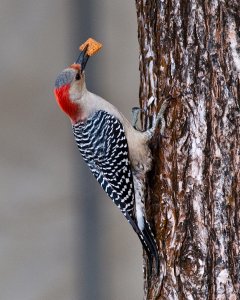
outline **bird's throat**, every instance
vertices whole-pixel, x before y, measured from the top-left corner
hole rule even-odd
[[[74,124],[78,122],[79,120],[80,113],[79,106],[78,104],[74,103],[70,100],[69,91],[70,86],[68,85],[64,85],[66,86],[63,86],[54,90],[56,100],[61,109],[70,117],[72,123]]]

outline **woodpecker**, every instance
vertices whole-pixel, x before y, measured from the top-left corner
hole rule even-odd
[[[159,254],[157,245],[149,223],[146,218],[144,202],[146,173],[151,169],[152,158],[149,146],[149,142],[153,134],[155,128],[160,119],[163,121],[163,115],[166,105],[163,105],[155,121],[154,125],[150,130],[143,132],[136,129],[132,125],[117,108],[107,101],[87,90],[85,80],[85,68],[89,57],[86,46],[81,52],[75,63],[61,72],[56,79],[54,91],[57,102],[62,110],[67,114],[71,121],[73,133],[79,150],[83,158],[100,185],[121,211],[137,234],[148,257],[148,269],[151,275],[152,273],[153,260],[155,260],[156,272],[159,273]]]

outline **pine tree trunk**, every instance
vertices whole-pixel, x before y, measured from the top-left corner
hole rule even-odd
[[[138,33],[140,48],[140,70],[141,74],[140,103],[145,112],[142,120],[145,128],[150,126],[151,118],[159,109],[163,99],[169,98],[169,106],[165,114],[166,129],[163,137],[157,131],[152,144],[154,160],[153,168],[148,179],[148,195],[146,201],[148,217],[155,231],[161,255],[161,264],[160,279],[149,278],[145,271],[145,289],[146,299],[221,299],[240,300],[240,135],[239,129],[240,121],[239,112],[240,88],[240,0],[165,0],[136,0],[138,23]]]

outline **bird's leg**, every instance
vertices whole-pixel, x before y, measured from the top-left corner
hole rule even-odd
[[[140,131],[141,130],[137,127],[137,123],[139,119],[138,120],[139,116],[139,114],[142,110],[143,111],[140,107],[133,107],[132,110],[132,125],[135,129]]]

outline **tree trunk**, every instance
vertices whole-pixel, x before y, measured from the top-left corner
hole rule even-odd
[[[145,129],[150,126],[151,118],[159,109],[163,100],[169,98],[169,106],[165,114],[166,128],[163,136],[156,132],[152,145],[154,164],[148,179],[148,193],[146,201],[148,218],[154,228],[161,255],[161,263],[160,278],[147,278],[148,274],[145,271],[145,291],[146,299],[231,299],[240,299],[240,148],[239,135],[240,65],[240,0],[136,0],[138,23],[138,33],[140,48],[140,70],[141,74],[140,103],[145,112],[142,119]]]

